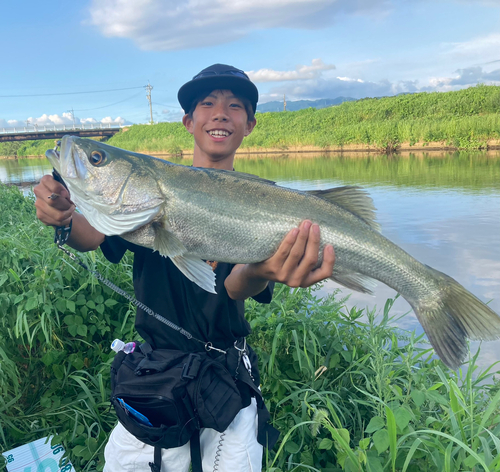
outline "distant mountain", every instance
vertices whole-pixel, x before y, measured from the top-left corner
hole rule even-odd
[[[356,99],[348,97],[338,97],[334,99],[303,100],[293,101],[286,101],[286,111],[295,111],[306,108],[312,107],[318,109],[340,104],[347,101],[355,101]],[[257,111],[261,113],[283,111],[283,101],[272,101],[257,105]]]

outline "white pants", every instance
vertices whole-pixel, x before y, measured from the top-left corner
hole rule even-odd
[[[256,401],[252,397],[252,404],[240,411],[223,434],[211,429],[202,429],[200,433],[200,441],[203,472],[261,472],[263,447],[257,442],[257,412]],[[154,462],[154,448],[141,442],[128,432],[119,422],[112,432],[105,448],[105,462],[104,472],[151,472],[149,462]],[[168,449],[162,449],[162,461],[161,472],[188,472],[190,463],[190,445],[188,443],[181,447]]]

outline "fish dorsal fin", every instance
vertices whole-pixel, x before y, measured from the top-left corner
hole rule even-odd
[[[166,229],[162,223],[158,222],[153,224],[155,235],[153,246],[154,250],[157,250],[163,257],[169,257],[177,268],[191,281],[195,283],[208,292],[215,294],[215,274],[210,266],[198,257],[187,253],[187,249],[179,239],[171,232]]]
[[[352,213],[360,218],[376,231],[380,231],[380,226],[376,221],[376,210],[373,204],[373,201],[366,191],[359,187],[355,186],[345,186],[328,189],[308,191],[306,193],[338,205]]]

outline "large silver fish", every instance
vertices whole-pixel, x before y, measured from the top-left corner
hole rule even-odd
[[[360,188],[344,187],[312,192],[303,192],[278,186],[271,182],[251,175],[228,171],[183,166],[117,148],[91,140],[67,136],[62,139],[60,152],[49,150],[46,155],[67,184],[73,200],[92,226],[105,235],[120,235],[128,241],[151,248],[170,258],[182,273],[209,292],[214,292],[215,275],[205,260],[235,263],[250,263],[262,261],[273,255],[286,234],[306,218],[320,225],[321,231],[321,253],[326,243],[334,246],[336,258],[332,280],[354,290],[369,293],[375,279],[381,281],[401,294],[413,308],[437,354],[450,367],[457,368],[465,358],[467,351],[466,339],[492,340],[500,337],[500,317],[487,306],[449,276],[419,262],[380,234],[371,199]]]

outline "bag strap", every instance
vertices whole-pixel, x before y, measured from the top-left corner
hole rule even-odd
[[[192,472],[203,472],[202,467],[201,451],[200,440],[200,433],[198,429],[193,435],[190,440],[191,463],[192,467]]]
[[[238,358],[235,375],[237,379],[249,387],[255,398],[257,403],[257,417],[258,422],[257,435],[257,439],[258,443],[270,450],[274,447],[280,435],[279,431],[269,423],[270,418],[270,414],[263,399],[260,389],[256,385],[251,370],[251,364],[246,351],[247,346],[246,339],[243,342],[243,347],[242,349],[237,346],[237,341],[234,345],[234,351],[230,351],[229,359],[235,350],[238,354]],[[245,368],[239,369],[242,360]]]
[[[154,450],[154,462],[149,462],[149,465],[151,469],[151,472],[161,472],[161,456],[162,456],[161,452],[161,448],[155,445]]]
[[[201,451],[199,430],[193,434],[190,440],[190,450],[191,456],[192,472],[203,472],[202,467]],[[154,462],[148,462],[152,472],[161,472],[161,460],[162,456],[160,447],[156,446],[154,448]]]

